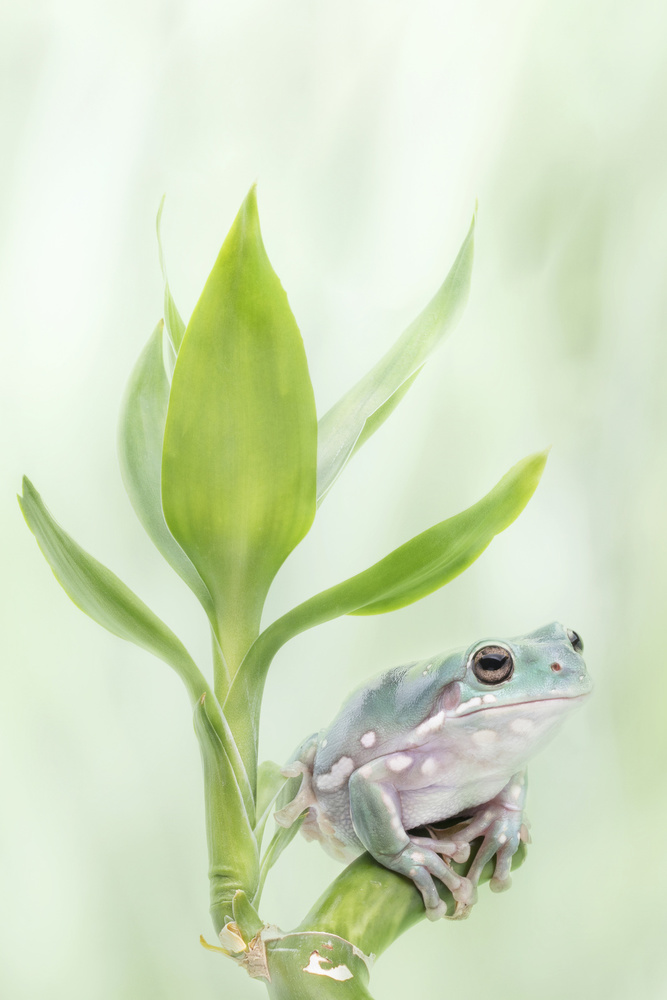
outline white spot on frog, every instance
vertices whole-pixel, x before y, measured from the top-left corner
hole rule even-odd
[[[338,981],[344,981],[353,978],[353,974],[346,965],[342,964],[337,966],[332,966],[330,960],[322,956],[316,950],[311,953],[308,965],[302,969],[305,972],[310,973],[315,975],[326,976]],[[328,965],[330,968],[323,968],[323,965]]]
[[[387,759],[387,767],[394,772],[400,772],[409,767],[412,763],[412,757],[405,754],[397,754]]]
[[[494,743],[497,739],[497,733],[493,730],[487,729],[485,730],[480,730],[473,733],[472,738],[475,743],[480,746],[488,746]]]
[[[507,840],[507,836],[503,833],[498,836],[498,843],[502,845],[503,844],[505,844]]]
[[[396,829],[403,829],[400,817],[395,814],[395,804],[392,796],[384,787],[380,786],[380,795],[383,803],[392,817],[391,821]]]
[[[492,703],[496,701],[496,696],[493,694],[489,693],[482,696],[482,701],[485,703]]]
[[[460,704],[456,710],[456,714],[458,715],[462,714],[468,710],[482,704],[482,698],[476,696],[461,704]]]
[[[445,713],[444,709],[435,715],[430,717],[420,724],[416,729],[416,733],[418,737],[422,737],[438,731],[443,725],[445,718]]]
[[[513,732],[519,734],[528,734],[533,728],[533,721],[527,718],[517,718],[511,722],[510,727]]]
[[[323,790],[333,790],[341,787],[354,769],[354,763],[350,757],[343,756],[332,766],[329,772],[319,775],[316,779],[317,787]]]
[[[361,736],[360,741],[362,745],[366,748],[370,748],[374,746],[376,741],[376,733],[373,731],[368,731]]]
[[[324,748],[326,747],[328,742],[326,738],[324,739],[323,739],[321,743],[321,747]]]
[[[436,759],[429,757],[423,763],[421,767],[421,773],[426,776],[430,776],[434,774],[437,770],[438,765]]]
[[[372,777],[373,770],[371,764],[367,764],[362,766],[359,770],[359,774],[364,778],[368,778]]]

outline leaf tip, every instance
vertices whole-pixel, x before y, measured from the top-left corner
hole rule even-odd
[[[242,204],[240,214],[242,214],[245,226],[259,227],[259,223],[257,197],[257,180],[255,180],[249,189]]]
[[[30,511],[29,504],[32,500],[33,504],[39,496],[32,483],[25,474],[22,478],[22,492],[16,495],[22,515],[31,531],[32,529],[30,522]]]
[[[39,495],[33,484],[26,474],[22,478],[22,492],[19,497],[20,501],[24,501],[28,499],[36,499]]]
[[[540,451],[535,453],[531,457],[540,468],[540,472],[544,469],[552,447],[551,443],[547,447]]]
[[[160,202],[156,217],[156,232],[158,247],[158,254],[160,267],[164,282],[166,280],[166,273],[164,257],[162,245],[161,228],[161,223],[163,210],[166,197],[166,193],[164,193]]]
[[[541,479],[551,447],[551,445],[543,450],[530,454],[518,464],[518,469],[520,469],[523,475],[527,475],[528,479],[532,483],[531,492],[531,496]]]
[[[158,244],[161,244],[161,224],[162,216],[166,198],[166,191],[162,196],[160,201],[156,215],[156,223],[155,221]]]

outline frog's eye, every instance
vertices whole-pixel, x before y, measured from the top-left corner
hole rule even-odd
[[[514,670],[514,663],[512,655],[506,648],[495,645],[489,645],[477,650],[473,657],[472,664],[472,669],[477,679],[483,684],[496,685],[508,680]]]
[[[576,652],[581,653],[583,652],[584,646],[582,638],[573,630],[567,628],[567,636],[573,647]]]

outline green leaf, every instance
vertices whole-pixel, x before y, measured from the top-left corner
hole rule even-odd
[[[495,536],[506,528],[517,518],[532,496],[540,480],[547,458],[546,451],[528,457],[515,465],[483,499],[467,510],[427,530],[393,552],[363,574],[349,582],[353,591],[358,585],[365,598],[374,595],[350,614],[367,615],[383,613],[405,607],[438,589],[464,571],[479,557]]]
[[[255,828],[255,833],[259,843],[261,844],[266,824],[275,804],[276,799],[288,780],[281,772],[281,766],[272,760],[265,760],[260,765],[257,772],[257,805],[256,810],[258,818]]]
[[[252,941],[263,928],[264,924],[254,907],[243,890],[237,890],[232,900],[233,914],[233,919],[246,943]]]
[[[207,688],[206,681],[180,641],[171,631],[137,596],[108,569],[82,549],[55,521],[30,481],[23,478],[23,495],[18,498],[25,519],[56,578],[73,602],[95,621],[117,636],[146,649],[172,666],[184,682],[192,700],[196,701]]]
[[[168,281],[161,239],[161,220],[166,196],[162,197],[156,219],[156,229],[158,244],[159,259],[164,283],[164,318],[173,358],[177,356],[185,331],[185,325],[176,306],[172,297]]]
[[[411,386],[427,359],[458,321],[467,300],[470,284],[474,250],[475,215],[454,264],[444,282],[434,297],[378,363],[322,417],[319,423],[317,490],[318,504],[322,501],[352,456],[390,415]]]
[[[205,694],[195,704],[194,727],[199,742],[203,765],[211,908],[211,913],[217,934],[233,914],[233,898],[240,888],[252,898],[255,894],[259,879],[259,854],[251,820],[246,810],[233,767],[207,712]]]
[[[254,188],[244,202],[224,244],[186,330],[174,372],[165,432],[162,472],[163,509],[168,526],[197,569],[213,598],[224,655],[232,675],[259,631],[259,621],[268,588],[282,563],[310,528],[315,512],[316,441],[317,428],[314,400],[302,340],[281,285],[266,255],[260,232]]]
[[[305,627],[346,614],[378,614],[402,608],[437,590],[460,574],[476,560],[497,534],[509,526],[524,508],[537,486],[546,462],[546,452],[532,455],[516,464],[485,497],[463,512],[447,519],[419,534],[368,569],[316,596],[285,616]]]
[[[546,462],[547,452],[540,452],[527,457],[510,469],[489,493],[470,508],[433,526],[415,537],[366,570],[306,601],[270,627],[279,632],[287,630],[293,635],[304,629],[344,614],[377,614],[402,608],[437,590],[460,574],[476,560],[497,534],[509,526],[521,512],[535,491]]]
[[[273,836],[262,858],[259,883],[253,902],[258,905],[269,872],[298,833],[308,811],[307,806],[302,813],[288,826],[277,825]],[[302,782],[302,775],[288,778],[277,798],[277,805],[280,810],[291,803],[299,792]]]
[[[536,488],[545,465],[547,452],[530,455],[515,465],[484,498],[463,512],[443,521],[412,539],[366,570],[300,604],[269,626],[256,641],[232,684],[224,707],[233,729],[237,720],[244,720],[248,732],[253,730],[246,720],[259,718],[263,683],[274,655],[290,638],[310,628],[346,614],[378,614],[404,607],[435,591],[460,574],[477,559],[496,535],[510,525],[524,508]],[[251,745],[245,733],[238,730],[239,748],[250,774],[254,773]]]
[[[209,616],[213,619],[213,608],[210,594],[190,560],[171,534],[164,519],[161,496],[161,474],[162,450],[170,387],[163,361],[163,325],[162,320],[157,326],[137,361],[127,386],[120,413],[118,441],[119,463],[127,494],[142,525],[162,555],[196,595]]]

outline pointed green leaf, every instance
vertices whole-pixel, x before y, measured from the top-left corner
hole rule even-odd
[[[317,503],[322,501],[351,457],[388,417],[403,397],[430,355],[454,326],[463,311],[469,292],[474,249],[475,216],[457,257],[446,279],[432,300],[374,367],[319,420]]]
[[[421,533],[363,572],[311,599],[289,614],[305,618],[326,614],[326,620],[344,614],[375,614],[399,609],[414,602],[438,589],[460,574],[474,562],[498,533],[508,527],[524,508],[537,486],[546,462],[546,453],[536,453],[516,464],[485,497],[463,512],[447,519]]]
[[[254,907],[243,890],[237,890],[232,901],[234,922],[238,927],[245,942],[249,944],[264,927],[264,923]]]
[[[174,359],[178,353],[185,331],[185,325],[176,306],[172,297],[168,281],[161,239],[161,222],[165,199],[163,195],[156,218],[156,230],[157,234],[159,258],[164,284],[164,317],[166,327]]]
[[[497,534],[509,526],[521,512],[537,487],[548,453],[542,452],[530,456],[517,463],[484,498],[463,512],[443,521],[415,537],[366,570],[302,603],[269,626],[257,639],[233,681],[224,707],[232,729],[240,719],[250,733],[249,719],[258,720],[264,680],[274,655],[290,638],[310,628],[346,614],[378,614],[404,607],[437,590],[460,574],[477,559]],[[244,732],[239,731],[239,748],[249,772],[253,773],[253,747]]]
[[[213,616],[212,602],[207,589],[192,563],[171,534],[164,519],[161,496],[161,475],[162,449],[170,388],[163,360],[163,325],[162,320],[155,329],[135,366],[127,386],[120,413],[118,441],[118,450],[121,472],[128,496],[145,530],[162,555],[197,596],[209,616]]]
[[[258,906],[266,879],[270,870],[277,862],[283,852],[293,840],[298,833],[308,811],[306,807],[302,813],[288,826],[276,825],[274,834],[262,858],[259,883],[254,902]],[[296,798],[302,783],[302,776],[288,778],[277,798],[276,806],[281,809],[289,805]]]
[[[257,804],[256,811],[258,819],[255,828],[255,833],[259,844],[261,844],[266,824],[273,810],[277,798],[288,779],[281,772],[281,766],[272,760],[265,760],[260,765],[257,772]]]
[[[193,701],[198,699],[207,686],[204,678],[180,641],[171,631],[137,596],[108,569],[82,549],[55,521],[30,481],[23,478],[23,495],[18,498],[25,519],[56,578],[73,602],[95,621],[117,636],[132,642],[156,655],[174,668],[185,684]]]
[[[310,528],[315,513],[316,421],[314,401],[302,340],[285,294],[267,256],[261,238],[254,188],[245,200],[220,253],[187,328],[174,371],[165,433],[162,473],[162,498],[167,525],[200,573],[214,601],[224,655],[232,674],[257,634],[266,593],[281,564]]]
[[[238,889],[242,889],[252,898],[255,894],[259,879],[259,856],[251,821],[246,811],[233,768],[226,754],[222,743],[207,713],[205,695],[196,702],[194,714],[194,725],[201,751],[204,781],[211,906],[211,912],[217,933],[233,916],[233,898]]]
[[[369,615],[383,613],[404,607],[433,592],[463,572],[479,557],[495,536],[506,528],[517,518],[532,496],[540,480],[546,461],[546,453],[537,453],[517,463],[483,499],[467,510],[429,529],[396,550],[367,572],[372,575],[361,586],[376,589],[377,597],[350,613],[358,615]]]

